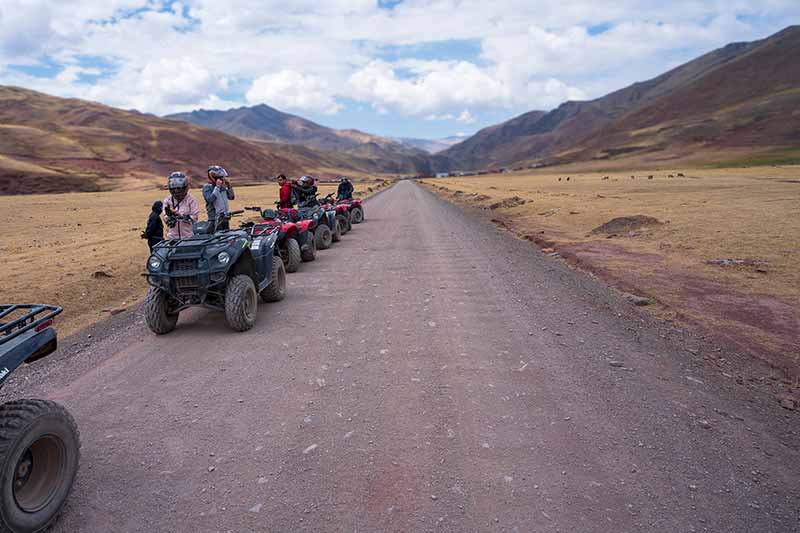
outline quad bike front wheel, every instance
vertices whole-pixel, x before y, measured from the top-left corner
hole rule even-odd
[[[342,234],[342,226],[340,222],[338,215],[335,219],[335,228],[332,232],[332,242],[340,242]]]
[[[337,215],[337,219],[338,225],[342,235],[346,234],[349,231],[350,227],[349,221],[347,216],[341,215]]]
[[[301,257],[304,262],[314,261],[316,257],[316,240],[312,233],[309,239],[308,237],[308,243],[305,249],[301,253]]]
[[[352,209],[351,215],[351,219],[353,224],[361,224],[364,220],[364,213],[362,207],[356,207]]]
[[[70,493],[78,468],[80,452],[80,438],[74,419],[63,407],[51,401],[26,399],[13,401],[0,406],[0,532],[36,532],[44,530],[55,521]]]
[[[281,259],[277,257],[273,257],[272,273],[269,285],[263,290],[262,290],[260,295],[263,301],[269,303],[280,301],[285,297],[286,291],[286,273],[284,269],[284,265]]]
[[[227,286],[225,296],[225,311],[226,319],[230,327],[236,331],[240,332],[249,330],[255,325],[257,312],[257,294],[255,285],[252,279],[246,274],[239,274],[230,279]],[[282,268],[283,266],[282,261],[278,258]]]
[[[314,235],[316,247],[317,249],[322,250],[328,249],[332,243],[332,234],[330,228],[325,224],[320,224],[316,229]]]
[[[160,289],[151,286],[146,297],[144,305],[144,310],[145,320],[150,330],[159,335],[168,333],[175,329],[178,319],[178,313],[172,310],[174,307],[173,302],[169,295]]]
[[[286,272],[293,273],[298,270],[302,260],[300,245],[296,239],[292,238],[286,239],[285,248],[282,252],[282,257]]]

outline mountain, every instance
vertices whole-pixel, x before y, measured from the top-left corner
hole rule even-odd
[[[59,98],[21,88],[0,86],[0,194],[78,191],[143,188],[163,183],[169,172],[177,170],[204,176],[207,165],[211,163],[222,164],[243,181],[254,181],[281,172],[298,173],[303,169],[302,164],[284,156],[279,150],[253,144],[227,134],[132,111],[126,111],[83,100]]]
[[[366,172],[381,172],[415,174],[430,174],[435,163],[425,151],[398,141],[352,129],[340,130],[326,127],[298,116],[282,112],[267,105],[261,104],[250,107],[242,107],[225,111],[213,110],[201,110],[169,115],[165,118],[182,121],[217,130],[249,140],[296,144],[323,151],[335,151],[339,154],[328,157],[343,157],[355,167]]]
[[[454,166],[468,169],[536,163],[556,164],[583,161],[633,162],[700,161],[708,162],[764,154],[779,157],[791,152],[800,158],[797,147],[800,136],[800,63],[796,59],[800,53],[800,26],[792,26],[764,40],[747,43],[734,43],[704,55],[651,80],[638,83],[591,101],[570,101],[549,112],[533,111],[480,131],[476,135],[440,153],[454,162]]]
[[[440,139],[403,138],[397,138],[396,140],[408,146],[422,150],[431,154],[435,154],[441,152],[465,139],[462,137],[454,136]]]

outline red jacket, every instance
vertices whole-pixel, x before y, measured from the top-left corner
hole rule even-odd
[[[290,183],[287,182],[280,186],[280,191],[279,198],[280,202],[279,207],[282,208],[292,208],[292,202],[291,198],[292,194],[292,188]]]

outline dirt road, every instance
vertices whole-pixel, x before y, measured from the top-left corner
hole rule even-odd
[[[230,333],[221,315],[200,310],[185,314],[174,333],[160,338],[148,333],[138,319],[101,339],[72,338],[77,355],[65,354],[15,378],[19,393],[41,394],[60,400],[75,414],[83,436],[82,465],[75,491],[55,531],[504,531],[792,531],[800,528],[800,417],[704,366],[701,347],[687,347],[594,282],[406,181],[368,201],[366,222],[290,279],[289,296],[281,303],[261,306],[257,328],[245,334]]]

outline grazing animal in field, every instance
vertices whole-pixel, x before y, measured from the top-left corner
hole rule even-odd
[[[635,179],[635,176],[633,175],[630,176],[631,179]]]
[[[601,179],[603,180],[609,180],[609,176],[606,176]]]
[[[558,181],[561,182],[562,180],[561,176],[560,178],[559,176]]]
[[[678,173],[677,176],[680,177],[685,177],[683,173]]]
[[[568,177],[567,176],[566,181],[570,181],[570,177]]]
[[[649,177],[648,175],[648,180],[652,180],[653,178],[653,177],[651,174]]]
[[[669,173],[668,178],[674,178],[674,177],[671,173],[670,175]]]

